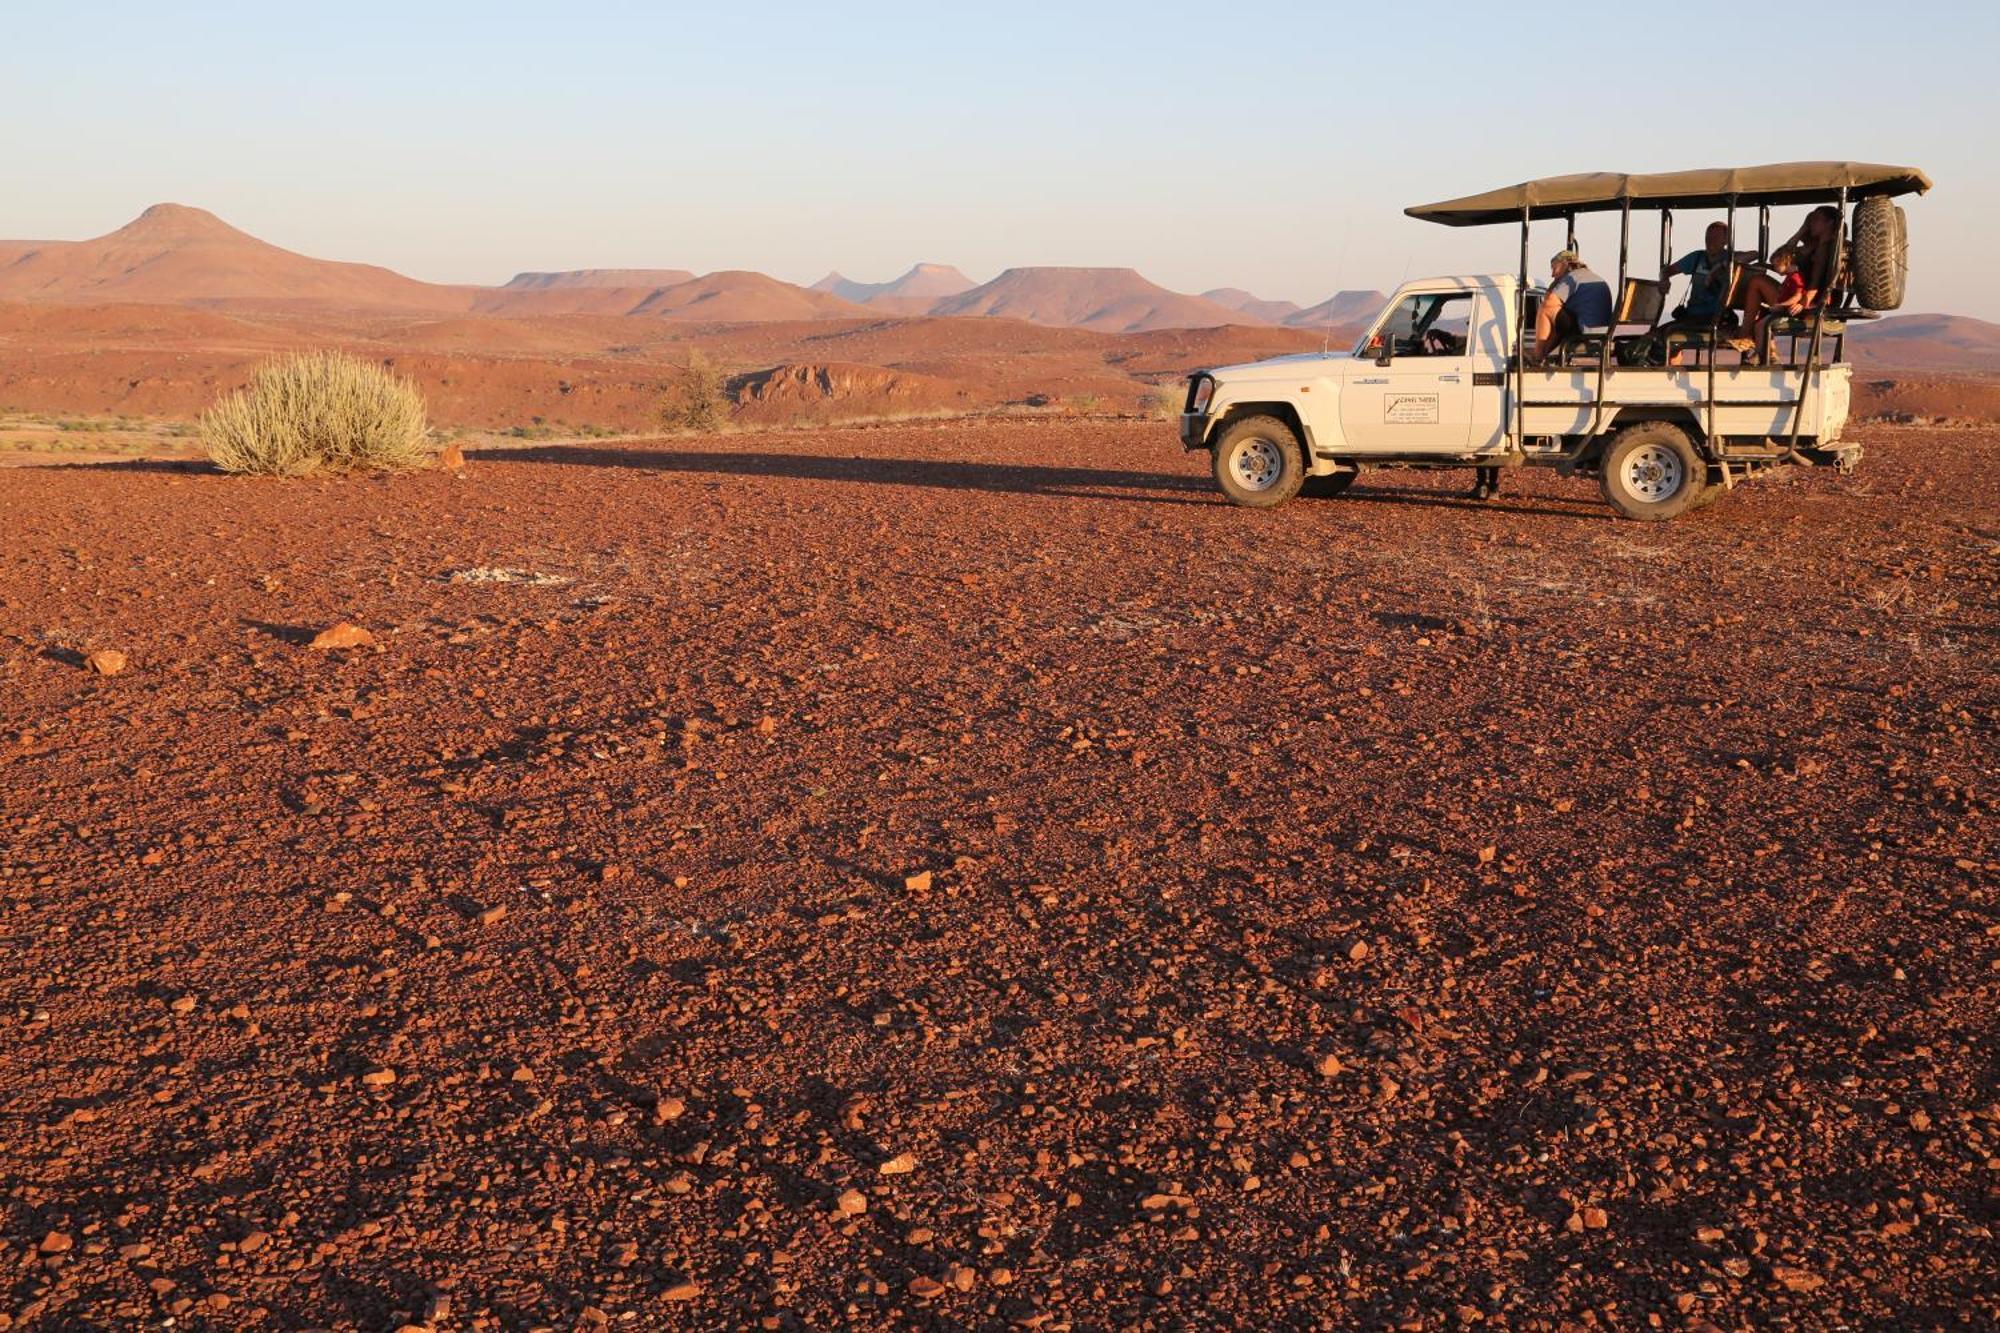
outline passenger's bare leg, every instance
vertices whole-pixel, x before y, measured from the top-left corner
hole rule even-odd
[[[1739,346],[1756,346],[1759,318],[1764,309],[1779,298],[1781,286],[1766,274],[1756,274],[1746,283],[1742,321],[1742,333],[1733,343]]]

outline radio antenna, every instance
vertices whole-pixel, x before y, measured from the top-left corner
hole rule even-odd
[[[1333,301],[1341,291],[1340,282],[1344,277],[1345,265],[1351,233],[1352,213],[1343,215],[1342,233],[1334,271],[1336,278],[1334,293],[1328,298],[1326,318],[1324,322],[1322,356],[1330,355],[1330,342],[1334,316]]]

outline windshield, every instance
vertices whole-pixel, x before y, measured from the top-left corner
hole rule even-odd
[[[1462,354],[1465,349],[1471,306],[1471,292],[1443,292],[1411,295],[1396,303],[1377,327],[1363,338],[1353,355],[1364,358],[1379,355],[1386,345],[1395,358]]]

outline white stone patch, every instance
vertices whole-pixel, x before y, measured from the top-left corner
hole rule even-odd
[[[568,585],[574,581],[571,577],[522,569],[495,567],[477,567],[450,571],[442,579],[453,584],[520,585],[543,587]]]

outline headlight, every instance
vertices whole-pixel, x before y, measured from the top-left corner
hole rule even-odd
[[[1214,379],[1210,376],[1203,374],[1192,377],[1192,389],[1188,402],[1187,411],[1191,413],[1205,413],[1212,398],[1216,385]]]

